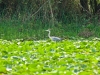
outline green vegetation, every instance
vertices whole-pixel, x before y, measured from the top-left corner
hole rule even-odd
[[[9,40],[16,39],[34,40],[43,40],[49,37],[47,37],[47,32],[45,32],[46,29],[51,28],[51,35],[57,36],[65,39],[68,38],[75,37],[79,38],[77,37],[83,37],[88,38],[92,36],[93,37],[100,37],[100,30],[99,21],[98,23],[96,18],[95,18],[91,21],[81,17],[75,17],[78,19],[74,19],[74,16],[71,21],[67,19],[67,21],[65,18],[66,22],[67,23],[61,22],[59,22],[55,21],[55,25],[52,25],[51,22],[46,23],[45,21],[44,23],[40,20],[35,20],[37,21],[32,20],[28,21],[30,20],[24,22],[20,19],[13,18],[11,19],[1,19],[0,26],[0,38],[3,39]],[[69,17],[70,19],[70,16]]]
[[[98,0],[0,0],[0,75],[99,75],[100,73],[100,21],[100,1]],[[47,35],[48,33],[44,31],[50,28],[51,30],[51,35],[57,36],[65,40],[58,42],[56,42],[50,41]]]
[[[33,40],[43,40],[47,38],[47,34],[44,30],[48,29],[49,28],[51,29],[52,35],[58,36],[65,39],[67,38],[78,37],[83,37],[88,38],[92,36],[93,37],[99,37],[100,35],[99,16],[99,0],[80,0],[43,0],[39,1],[35,0],[12,0],[10,1],[0,0],[0,21],[0,39],[4,39],[9,40],[16,39]],[[98,8],[96,11],[94,16],[92,11],[95,10],[94,8]],[[85,7],[81,5],[86,5],[86,7]],[[95,4],[93,1],[97,2]],[[90,3],[91,1],[92,1],[92,3]],[[90,4],[89,6],[89,2]],[[84,11],[86,12],[83,12]]]
[[[0,75],[35,75],[48,75],[46,74],[53,75],[88,75],[99,75],[100,73],[100,43],[99,38],[96,38],[92,40],[86,40],[82,39],[78,40],[64,40],[60,42],[50,42],[43,40],[45,41],[26,41],[22,42],[19,40],[14,40],[10,41],[4,40],[0,40]]]

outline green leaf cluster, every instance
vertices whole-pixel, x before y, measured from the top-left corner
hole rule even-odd
[[[20,40],[13,40],[11,41],[3,40],[1,38],[0,43],[0,74],[15,75],[50,75],[99,75],[100,73],[100,41],[98,40],[64,40],[60,42],[56,42],[40,41],[25,41],[21,42]]]

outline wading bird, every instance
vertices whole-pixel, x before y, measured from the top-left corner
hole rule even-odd
[[[48,33],[48,37],[53,41],[61,41],[61,38],[53,36],[50,36],[50,29],[46,30]]]

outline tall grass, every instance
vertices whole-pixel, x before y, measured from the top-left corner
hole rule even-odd
[[[42,30],[40,23],[38,21],[38,24],[35,24],[35,23],[30,21],[26,22],[22,22],[19,20],[13,19],[9,19],[11,20],[2,20],[0,23],[0,35],[1,33],[0,38],[5,39],[16,39],[27,38],[31,38],[38,39],[36,38],[41,36],[38,34],[41,34]],[[40,37],[43,38],[44,36],[43,37],[44,34]],[[38,25],[38,28],[37,26]]]
[[[85,17],[81,16],[71,15],[70,17],[70,15],[66,17],[63,16],[63,20],[61,21],[55,21],[54,27],[50,21],[46,22],[48,21],[45,22],[45,20],[37,19],[36,20],[33,18],[30,20],[23,21],[23,19],[19,18],[21,19],[15,18],[17,17],[7,18],[1,18],[0,21],[1,19],[0,24],[0,39],[5,39],[9,40],[16,39],[34,40],[41,40],[41,39],[43,40],[48,38],[47,35],[48,33],[44,31],[49,28],[51,29],[51,35],[53,35],[58,36],[62,38],[75,37],[79,37],[78,34],[78,33],[82,31],[82,29],[87,28],[95,33],[94,34],[94,35],[99,37],[100,35],[100,27],[98,21],[97,23],[97,18],[93,18],[92,20],[86,19]]]

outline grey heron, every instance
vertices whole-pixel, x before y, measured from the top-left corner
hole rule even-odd
[[[48,37],[53,41],[61,41],[61,38],[53,36],[50,36],[50,32],[51,34],[50,29],[46,30],[44,30],[48,32]]]

